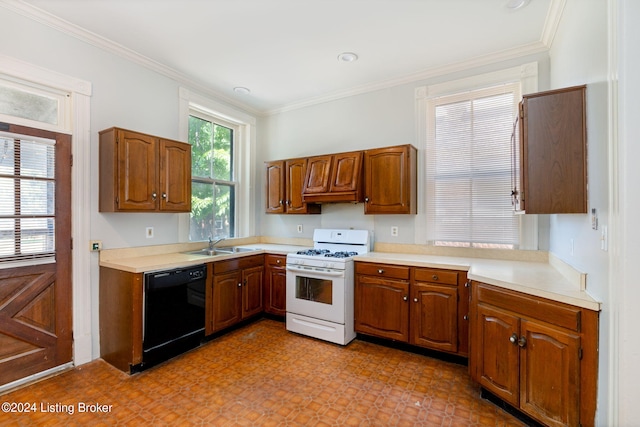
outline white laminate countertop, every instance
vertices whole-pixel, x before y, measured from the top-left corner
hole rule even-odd
[[[387,252],[370,252],[353,258],[358,261],[466,271],[469,279],[532,295],[597,311],[601,309],[599,302],[589,295],[576,280],[571,280],[548,262],[500,260],[494,259]],[[137,273],[141,273],[189,266],[264,253],[284,255],[310,247],[276,243],[255,243],[237,245],[236,246],[254,249],[254,251],[210,256],[183,253],[196,248],[191,245],[169,245],[165,247],[147,248],[132,248],[101,252],[99,266]]]
[[[177,252],[159,253],[144,255],[144,251],[136,252],[128,256],[118,257],[101,257],[99,265],[101,266],[134,273],[140,273],[184,267],[192,266],[201,264],[229,259],[265,253],[285,255],[289,253],[308,248],[304,246],[260,243],[259,244],[237,245],[241,247],[254,249],[254,251],[226,254],[220,254],[212,256],[188,254],[183,252]]]
[[[469,279],[512,290],[569,304],[596,311],[600,311],[600,303],[590,296],[586,290],[581,290],[579,283],[574,283],[568,279],[550,264],[542,262],[534,262],[439,256],[417,254],[371,252],[367,254],[355,257],[355,261],[360,261],[433,268],[452,269],[466,271]]]

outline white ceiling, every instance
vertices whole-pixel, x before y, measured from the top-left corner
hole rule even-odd
[[[14,8],[75,36],[144,64],[189,85],[258,114],[272,113],[453,71],[548,49],[566,0],[531,0],[527,6],[514,11],[505,7],[509,0],[26,0],[14,3]],[[360,56],[358,62],[338,62],[337,55],[347,50]],[[237,86],[249,87],[251,94],[241,96],[232,90]]]

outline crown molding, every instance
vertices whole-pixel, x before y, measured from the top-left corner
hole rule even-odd
[[[184,86],[188,86],[202,93],[242,109],[247,112],[259,115],[260,111],[212,89],[208,86],[181,73],[172,68],[158,62],[122,45],[85,29],[20,0],[3,0],[1,6],[42,24],[71,36],[79,40],[87,43],[158,73],[176,81]]]
[[[17,13],[111,53],[172,79],[201,93],[215,98],[257,116],[269,116],[353,96],[466,70],[516,58],[548,51],[556,34],[566,2],[566,0],[552,0],[547,15],[543,32],[539,41],[514,48],[480,56],[469,60],[432,68],[403,76],[362,85],[347,90],[337,91],[321,96],[309,98],[305,100],[288,104],[272,109],[260,110],[240,102],[212,89],[208,86],[137,52],[78,26],[20,0],[3,0],[2,6]]]

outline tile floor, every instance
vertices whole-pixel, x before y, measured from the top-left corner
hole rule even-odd
[[[479,398],[478,390],[470,381],[463,366],[358,340],[344,347],[289,333],[282,322],[264,319],[213,340],[201,347],[141,373],[130,376],[99,360],[0,397],[0,402],[36,403],[36,412],[19,414],[0,412],[0,425],[17,426],[42,425],[86,426],[90,425],[275,426],[523,426],[521,422],[490,403]]]

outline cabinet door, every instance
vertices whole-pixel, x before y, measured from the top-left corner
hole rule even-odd
[[[266,162],[266,185],[265,189],[266,207],[266,213],[284,213],[285,209],[285,184],[284,161]]]
[[[147,210],[151,211],[156,210],[158,193],[156,172],[157,168],[157,139],[151,136],[123,130],[117,130],[118,172],[117,206],[119,210]]]
[[[265,311],[271,314],[282,316],[286,316],[286,280],[285,257],[268,256],[268,265],[266,274],[265,299]],[[270,261],[271,259],[275,263],[280,260],[280,266],[272,266]]]
[[[478,304],[477,311],[477,322],[474,342],[478,347],[473,350],[476,357],[477,379],[483,387],[505,401],[516,407],[519,405],[519,348],[517,343],[519,328],[519,318],[513,314],[482,304]],[[515,335],[515,343],[510,340]]]
[[[327,155],[325,156],[318,156],[310,158],[308,161],[305,179],[304,190],[304,194],[315,194],[328,193],[330,186],[332,155]]]
[[[362,170],[362,152],[352,152],[348,153],[342,153],[334,155],[332,160],[333,166],[331,173],[331,178],[329,192],[353,192],[359,190],[358,186],[361,185],[360,175]]]
[[[521,109],[522,124],[521,141],[521,184],[522,188],[521,201],[526,213],[539,214],[566,213],[587,213],[586,125],[585,86],[580,86],[534,94],[524,96]]]
[[[580,421],[579,411],[580,405],[580,339],[578,335],[532,321],[521,320],[520,379],[520,406],[523,411],[547,425],[552,426],[578,426]]]
[[[307,161],[306,159],[293,159],[291,160],[287,160],[285,165],[286,171],[286,209],[287,213],[297,214],[312,213],[317,213],[319,206],[317,205],[309,205],[303,202],[302,195],[306,173]]]
[[[457,323],[458,313],[457,309],[458,303],[458,294],[457,287],[427,283],[413,283],[411,291],[411,321],[410,325],[411,335],[411,343],[417,345],[437,350],[456,352],[458,348],[458,327]]]
[[[355,330],[360,333],[407,342],[409,338],[409,282],[361,275],[357,275],[355,286]]]
[[[160,168],[160,210],[164,211],[179,212],[190,212],[191,208],[191,146],[188,144],[170,140],[160,139],[159,146]]]
[[[411,146],[402,146],[365,151],[365,190],[365,214],[413,214],[417,213],[416,204],[416,149]]]
[[[229,273],[215,274],[213,281],[213,330],[217,331],[233,325],[241,320],[242,277],[240,271],[234,271]]]
[[[242,319],[255,315],[263,311],[263,267],[259,266],[246,269],[242,271]]]

